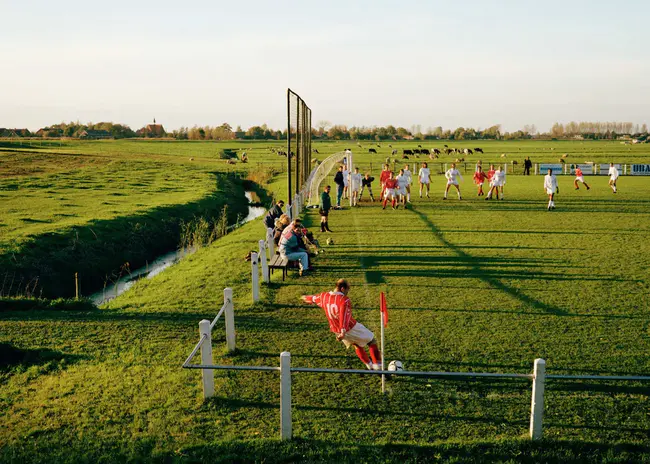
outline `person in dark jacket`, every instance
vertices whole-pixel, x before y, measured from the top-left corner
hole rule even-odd
[[[324,189],[324,190],[321,194],[321,207],[319,212],[321,217],[321,231],[323,232],[327,231],[332,232],[329,227],[328,222],[328,218],[329,212],[331,208],[331,199],[329,193],[331,188],[328,184]]]
[[[284,201],[279,200],[267,213],[264,219],[264,223],[267,229],[273,229],[275,226],[275,220],[279,218],[283,213],[282,209],[284,205]]]
[[[334,181],[337,185],[337,207],[340,207],[340,203],[342,195],[343,195],[345,186],[343,168],[342,164],[338,169],[337,173],[335,174]]]
[[[371,201],[375,201],[372,190],[371,185],[374,180],[374,177],[371,177],[367,172],[362,180],[362,186],[361,191],[359,197],[359,202],[361,199],[364,191],[367,187],[371,200]]]
[[[530,175],[530,170],[532,167],[532,162],[528,156],[524,162],[524,175]]]

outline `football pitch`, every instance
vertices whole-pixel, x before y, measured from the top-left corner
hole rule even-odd
[[[215,398],[202,402],[199,372],[179,369],[198,339],[198,321],[213,318],[221,305],[223,287],[234,288],[238,351],[233,356],[224,354],[225,334],[220,322],[213,331],[216,364],[278,366],[280,351],[291,351],[293,367],[363,368],[353,352],[336,341],[321,310],[301,303],[299,296],[329,290],[338,278],[349,279],[354,317],[379,335],[379,292],[386,292],[390,318],[386,333],[386,360],[401,360],[408,371],[531,373],[534,358],[546,359],[547,374],[642,375],[650,374],[650,322],[648,264],[650,225],[650,182],[644,177],[621,176],[617,195],[607,187],[607,176],[585,177],[592,190],[573,190],[573,176],[560,176],[556,210],[547,212],[542,176],[507,176],[504,201],[478,198],[469,173],[465,174],[460,202],[453,193],[443,202],[444,177],[433,175],[431,199],[419,199],[416,186],[408,209],[384,210],[375,202],[330,213],[331,235],[318,232],[318,210],[307,210],[302,217],[327,250],[314,260],[316,271],[301,279],[294,270],[283,283],[276,272],[270,285],[262,287],[262,302],[250,304],[250,265],[242,259],[265,236],[261,220],[253,221],[182,261],[154,279],[140,281],[133,289],[101,308],[3,310],[0,314],[0,341],[21,349],[17,362],[7,361],[0,372],[1,392],[0,460],[20,462],[158,460],[275,461],[507,461],[515,458],[553,462],[615,461],[650,461],[650,387],[649,383],[548,380],[543,441],[534,445],[527,439],[531,389],[530,380],[455,380],[394,378],[382,396],[378,377],[293,373],[293,442],[279,443],[279,379],[276,373],[217,372]],[[359,165],[380,164],[383,157],[359,156]],[[268,188],[283,196],[278,182]]]

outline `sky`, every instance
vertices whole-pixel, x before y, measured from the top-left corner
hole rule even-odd
[[[386,125],[455,128],[460,126],[482,128],[497,124],[510,131],[532,124],[545,131],[556,121],[627,121],[650,124],[650,1],[592,1],[467,0],[445,1],[382,0],[274,1],[114,1],[107,4],[73,1],[0,0],[0,127],[36,129],[59,122],[122,122],[136,130],[155,119],[169,130],[183,126],[228,124],[245,127],[266,123],[273,128],[286,127],[286,88],[298,92],[312,109],[313,125],[321,121],[352,126]]]

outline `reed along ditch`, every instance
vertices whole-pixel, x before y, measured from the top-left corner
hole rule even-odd
[[[152,267],[157,258],[162,262],[159,267],[170,261],[169,253],[179,249],[184,228],[195,220],[214,225],[225,210],[226,227],[231,227],[254,214],[261,214],[261,207],[252,213],[246,191],[252,189],[251,183],[231,174],[215,172],[216,188],[212,194],[196,202],[160,207],[131,216],[124,216],[109,220],[98,220],[85,225],[69,228],[59,232],[36,236],[11,253],[0,255],[0,283],[3,296],[25,296],[49,298],[72,298],[76,292],[75,273],[78,277],[80,296],[87,296],[98,292],[126,277],[133,277],[140,268]]]

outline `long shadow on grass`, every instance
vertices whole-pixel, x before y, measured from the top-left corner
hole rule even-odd
[[[88,359],[86,356],[67,354],[57,351],[46,349],[28,349],[18,348],[8,343],[0,343],[0,373],[5,372],[11,373],[16,370],[23,370],[31,366],[48,364],[48,371],[53,370],[62,365],[72,364],[84,359]]]
[[[482,264],[481,260],[467,253],[460,247],[445,239],[444,235],[431,220],[424,214],[413,207],[410,211],[417,215],[429,228],[436,238],[457,255],[461,259],[468,264],[471,268],[466,277],[475,277],[487,283],[491,286],[503,292],[525,304],[537,309],[556,315],[566,315],[566,311],[556,307],[547,304],[521,293],[516,289],[509,287],[496,278],[490,275],[490,271],[482,268]],[[517,274],[514,278],[522,279],[523,275]]]

